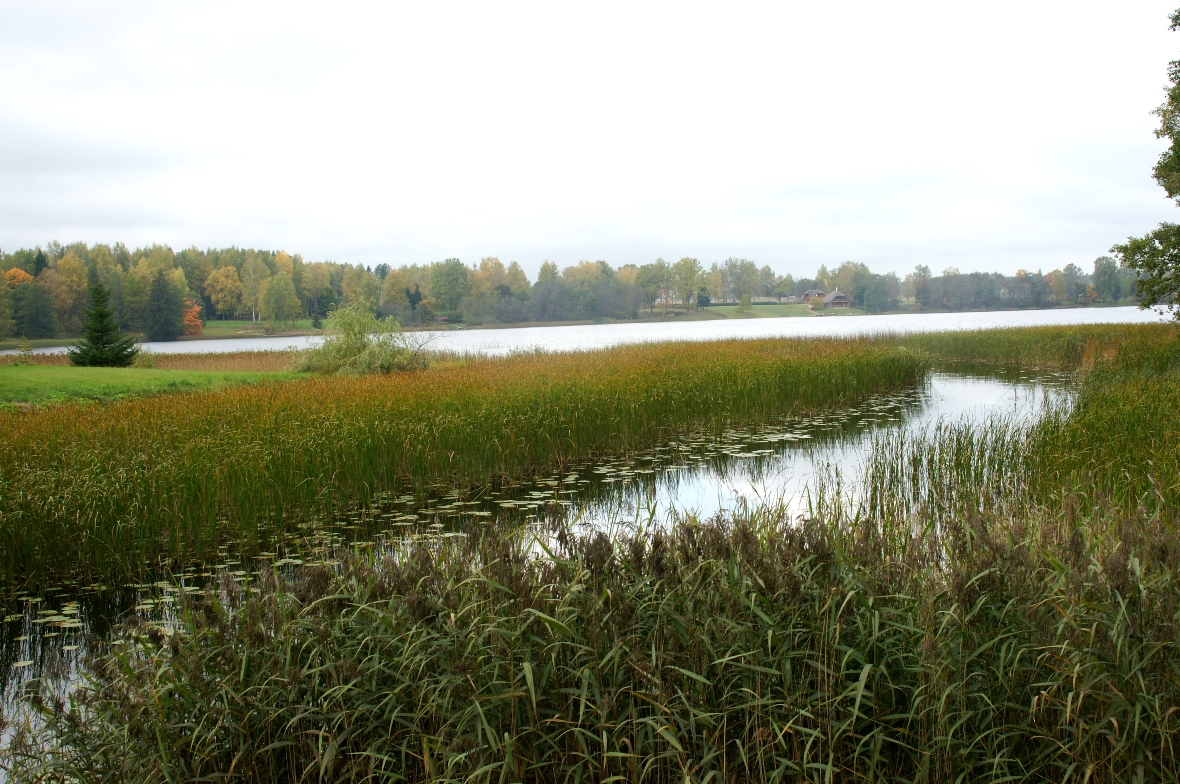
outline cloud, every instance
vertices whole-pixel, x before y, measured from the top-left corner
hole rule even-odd
[[[13,3],[0,8],[0,240],[4,248],[56,239],[286,248],[311,258],[400,263],[495,254],[535,270],[543,259],[603,258],[615,264],[692,255],[708,261],[738,254],[798,274],[848,258],[903,272],[916,263],[1009,271],[1086,262],[1132,233],[1141,233],[1175,213],[1148,175],[1161,146],[1151,135],[1167,64],[1180,40],[1166,31],[1167,3],[1135,5],[996,2],[984,8],[925,2],[898,4],[594,4],[157,4]]]

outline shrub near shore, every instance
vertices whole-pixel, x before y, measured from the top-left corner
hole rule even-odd
[[[226,537],[250,547],[273,525],[288,525],[364,503],[378,490],[485,484],[551,470],[591,456],[643,449],[677,431],[851,402],[871,394],[920,383],[930,365],[924,354],[864,340],[764,340],[634,346],[571,354],[537,354],[461,363],[392,376],[330,377],[126,401],[107,406],[64,406],[23,414],[0,413],[0,434],[8,447],[0,457],[0,569],[12,581],[39,575],[135,574],[156,554],[193,559],[211,555]]]

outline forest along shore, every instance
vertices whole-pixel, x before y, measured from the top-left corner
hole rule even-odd
[[[1136,304],[1138,274],[1106,256],[1094,260],[1091,272],[1073,264],[1045,273],[962,273],[951,267],[938,274],[921,264],[905,275],[873,273],[864,263],[846,262],[833,269],[822,265],[811,279],[778,274],[769,266],[733,257],[707,267],[693,257],[615,267],[605,261],[583,261],[562,268],[547,260],[531,282],[519,264],[487,256],[470,265],[456,258],[395,268],[309,261],[283,251],[232,248],[174,251],[164,244],[131,249],[122,244],[55,243],[0,254],[0,340],[57,341],[79,335],[93,284],[106,288],[117,326],[157,343],[210,333],[220,337],[271,332],[301,333],[317,329],[336,306],[360,305],[379,316],[396,319],[404,328],[573,323],[639,322],[656,318],[696,319],[807,316],[815,314],[1011,310]]]

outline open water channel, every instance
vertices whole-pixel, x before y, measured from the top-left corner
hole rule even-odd
[[[895,428],[913,434],[941,421],[983,421],[993,417],[1036,417],[1049,399],[1068,394],[1070,378],[1064,374],[958,367],[934,371],[922,386],[872,398],[852,408],[782,418],[755,426],[687,436],[628,458],[591,463],[519,486],[462,493],[442,492],[433,497],[389,494],[341,519],[313,524],[275,538],[265,551],[242,554],[227,542],[213,563],[160,564],[146,581],[123,585],[75,584],[16,591],[0,598],[0,709],[11,709],[20,691],[36,686],[55,691],[70,687],[87,650],[137,645],[120,630],[122,621],[136,614],[169,635],[175,627],[177,600],[181,593],[202,591],[207,583],[230,578],[248,587],[262,564],[288,573],[310,564],[338,564],[343,549],[382,550],[412,536],[459,536],[480,525],[520,526],[558,514],[579,525],[607,528],[659,524],[678,514],[694,513],[705,517],[746,504],[783,503],[798,515],[807,511],[807,490],[819,472],[835,466],[845,477],[856,477],[876,434]]]

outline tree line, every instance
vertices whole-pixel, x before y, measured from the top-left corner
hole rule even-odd
[[[810,279],[781,274],[747,259],[731,258],[705,266],[696,258],[613,267],[605,261],[582,261],[563,268],[547,260],[532,282],[518,263],[487,256],[471,266],[456,258],[425,264],[368,267],[327,261],[310,262],[284,251],[231,248],[200,250],[194,247],[177,252],[162,244],[131,250],[124,245],[51,244],[0,255],[6,285],[0,288],[0,337],[19,335],[32,338],[79,334],[92,285],[100,285],[109,293],[109,308],[119,328],[162,341],[200,332],[208,319],[248,319],[283,326],[308,317],[316,327],[339,304],[357,304],[407,325],[427,325],[442,321],[471,324],[631,319],[725,303],[780,302],[813,290],[845,292],[856,308],[879,313],[900,309],[951,310],[1046,307],[1123,301],[1136,295],[1136,273],[1103,256],[1089,273],[1072,264],[1052,272],[965,273],[950,267],[937,275],[923,265],[904,277],[874,273],[864,264],[849,261],[831,269],[822,265]]]
[[[53,241],[45,248],[22,249],[12,253],[0,253],[5,285],[0,286],[0,339],[16,335],[34,339],[81,333],[87,309],[91,306],[91,288],[101,285],[109,295],[109,306],[119,327],[144,334],[151,340],[172,340],[183,334],[198,334],[203,328],[203,297],[191,287],[186,266],[180,261],[189,251],[178,254],[161,245],[130,252],[123,244],[86,246],[82,241],[65,247]]]

